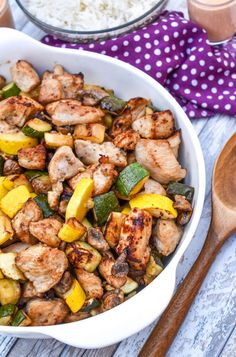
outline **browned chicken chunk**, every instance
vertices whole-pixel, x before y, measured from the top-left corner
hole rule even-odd
[[[45,219],[37,221],[38,222],[31,222],[29,225],[29,229],[30,233],[40,241],[46,244],[51,247],[57,247],[59,246],[61,241],[59,237],[58,238],[58,233],[62,226],[61,222],[54,218],[45,218]]]
[[[20,60],[16,62],[16,64],[12,67],[11,72],[13,81],[14,81],[21,90],[22,91],[27,93],[34,89],[35,88],[40,84],[40,79],[37,73],[34,69],[31,64],[26,61],[22,60]]]
[[[94,123],[99,122],[103,118],[104,114],[102,110],[98,108],[80,105],[82,104],[78,100],[66,99],[60,101],[49,104],[45,107],[47,111],[52,118],[53,124],[61,126],[81,124]]]
[[[24,301],[27,300],[38,297],[43,297],[43,293],[37,293],[32,283],[28,281],[23,285],[22,297]]]
[[[183,233],[182,229],[178,226],[176,224],[173,220],[163,220],[159,219],[153,231],[153,236],[156,248],[157,248],[158,252],[165,256],[167,256],[173,252],[178,244]]]
[[[98,276],[93,273],[88,272],[83,269],[75,269],[76,276],[79,283],[80,283],[86,294],[87,298],[90,298],[101,299],[101,298],[103,294],[103,289],[101,280]]]
[[[38,111],[42,111],[43,107],[37,102],[30,98],[25,96],[14,96],[1,101],[0,102],[0,120],[5,120],[9,125],[14,126],[22,127],[25,123],[27,118],[32,115],[36,113]]]
[[[130,264],[131,268],[133,263],[143,263],[143,258],[147,253],[148,246],[149,240],[151,236],[152,226],[152,216],[146,211],[135,208],[125,217],[122,224],[120,238],[119,243],[116,249],[117,253],[120,254],[125,251],[127,252],[127,260]]]
[[[181,137],[180,130],[177,131],[171,136],[166,140],[168,141],[171,148],[176,158],[178,158],[179,146],[180,148],[181,141]]]
[[[104,230],[104,235],[106,240],[111,248],[114,248],[118,245],[120,237],[121,228],[123,219],[124,219],[124,215],[118,212],[112,212],[108,218]]]
[[[33,199],[29,199],[24,205],[22,209],[16,214],[12,221],[12,225],[15,232],[17,236],[22,242],[31,244],[35,244],[38,240],[32,236],[29,231],[29,226],[30,222],[36,222],[42,218],[42,212],[40,208],[35,202]]]
[[[138,141],[140,138],[139,134],[133,130],[131,129],[117,135],[113,141],[115,145],[119,148],[126,150],[134,150]]]
[[[144,193],[147,194],[157,194],[161,195],[166,196],[166,192],[164,188],[161,184],[156,181],[152,179],[149,179],[145,182],[144,187]]]
[[[54,325],[62,323],[68,314],[69,310],[67,306],[63,300],[59,299],[54,299],[50,300],[37,298],[32,300],[27,303],[26,308],[26,312],[31,320],[31,326],[45,326]]]
[[[18,157],[19,165],[27,169],[34,170],[42,170],[45,168],[46,162],[46,151],[45,147],[41,144],[35,147],[31,148],[24,148],[19,150],[18,153]]]
[[[63,186],[62,182],[58,182],[53,184],[52,185],[52,190],[50,191],[48,191],[48,203],[51,209],[56,211],[59,208],[60,198],[63,191]]]
[[[114,165],[109,163],[103,163],[99,164],[95,164],[89,167],[84,171],[78,174],[69,180],[69,184],[73,190],[74,190],[79,182],[84,178],[90,178],[94,180],[94,190],[93,194],[94,196],[102,194],[108,192],[115,180],[118,174],[116,170]]]
[[[31,247],[22,252],[18,253],[16,260],[16,265],[32,283],[37,293],[42,293],[47,291],[54,286],[59,282],[64,272],[68,267],[68,261],[64,252],[56,248],[52,248],[39,244]]]
[[[175,125],[173,116],[171,112],[172,111],[167,110],[167,111],[160,112],[156,112],[152,114],[146,114],[145,116],[141,117],[133,122],[132,124],[132,128],[138,133],[139,133],[141,137],[149,139],[164,139],[169,137],[174,133]]]
[[[109,163],[113,164],[116,166],[123,167],[127,165],[127,161],[126,154],[120,149],[116,147],[113,143],[109,142],[105,142],[102,144],[93,143],[88,141],[80,140],[75,140],[74,145],[75,143],[75,149],[77,156],[81,159],[83,163],[88,165],[93,164],[98,162],[100,158],[104,156],[108,158]]]
[[[166,184],[172,181],[179,181],[186,176],[186,170],[182,169],[180,165],[176,159],[172,150],[167,140],[157,140],[141,139],[136,146],[135,153],[138,164],[139,163],[150,172],[151,177],[157,181],[162,184]]]
[[[49,72],[45,72],[44,74],[39,93],[39,98],[38,98],[40,103],[47,104],[64,98],[64,94],[62,85],[60,81],[59,81],[55,78],[53,78],[53,74]]]
[[[3,175],[6,176],[10,175],[19,174],[21,173],[21,169],[17,161],[11,159],[7,159],[4,163],[3,170]]]
[[[63,146],[59,148],[58,148],[55,153],[50,162],[48,168],[49,176],[52,183],[62,182],[76,175],[83,166],[83,165],[79,159],[75,157],[75,156],[72,150],[69,146]]]
[[[111,254],[105,253],[100,263],[98,268],[100,273],[104,278],[107,282],[109,284],[116,288],[120,288],[121,287],[125,284],[127,280],[127,276],[116,276],[112,274],[112,269],[115,263],[115,259],[114,258]]]

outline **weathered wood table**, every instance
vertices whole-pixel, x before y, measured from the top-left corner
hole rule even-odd
[[[235,236],[228,240],[222,249],[203,284],[197,297],[169,352],[167,357],[236,357],[236,245]],[[184,278],[197,256],[202,246],[210,221],[210,205],[211,197],[210,193],[211,175],[213,164],[222,146],[236,129],[236,119],[221,115],[217,115],[209,120],[204,119],[194,120],[192,122],[201,142],[206,163],[207,181],[206,197],[204,208],[199,226],[195,236],[178,267],[177,274],[177,285]],[[84,350],[71,347],[52,339],[44,340],[28,340],[0,336],[0,357],[73,357],[77,356],[96,357],[136,357],[138,353],[154,326],[153,324],[135,335],[117,344],[98,350]],[[42,37],[43,33],[28,21],[17,6],[14,0],[9,1],[13,9],[16,28],[38,39]],[[186,5],[184,0],[171,0],[169,4],[170,9],[186,12]]]

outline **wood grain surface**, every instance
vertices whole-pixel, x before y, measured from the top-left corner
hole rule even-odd
[[[235,234],[224,245],[211,268],[167,356],[168,357],[236,357],[236,238]],[[225,116],[217,115],[209,120],[203,119],[193,120],[192,122],[201,142],[206,163],[207,181],[206,199],[200,223],[195,236],[178,266],[177,273],[177,285],[182,281],[198,255],[203,244],[210,222],[211,210],[210,177],[215,159],[223,145],[236,129],[236,119]],[[136,357],[153,329],[155,322],[143,330],[118,344],[98,350],[86,350],[73,348],[52,339],[44,340],[29,340],[0,336],[0,357],[73,357],[77,356],[90,357]],[[14,16],[17,28],[37,39],[43,37],[43,32],[27,21],[14,0],[9,0],[14,11]],[[175,10],[186,12],[186,0],[170,0],[168,7]],[[143,309],[152,308],[144,305]]]

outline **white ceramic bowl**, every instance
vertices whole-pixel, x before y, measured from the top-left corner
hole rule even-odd
[[[83,348],[98,348],[115,343],[139,331],[159,317],[166,307],[174,292],[176,276],[176,269],[179,261],[192,239],[199,221],[203,206],[205,190],[205,170],[202,152],[197,136],[189,120],[183,110],[170,94],[156,81],[141,71],[121,61],[102,55],[84,51],[54,48],[42,44],[22,33],[8,29],[0,29],[0,74],[10,79],[9,70],[13,63],[19,59],[25,59],[32,63],[40,73],[53,67],[56,63],[60,63],[67,69],[73,72],[83,72],[87,82],[94,83],[115,89],[117,95],[126,99],[137,96],[142,96],[151,99],[158,108],[172,110],[176,119],[177,124],[182,130],[183,145],[181,151],[181,163],[188,171],[186,182],[195,187],[194,210],[190,223],[186,226],[182,240],[163,272],[148,286],[129,300],[111,310],[91,318],[77,322],[53,326],[35,327],[20,327],[0,326],[0,333],[27,338],[40,338],[53,337],[67,344]]]

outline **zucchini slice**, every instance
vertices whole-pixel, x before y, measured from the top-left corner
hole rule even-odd
[[[93,298],[92,298],[88,300],[86,300],[84,305],[82,309],[79,311],[84,312],[90,313],[91,311],[92,310],[99,307],[101,304],[101,302]]]
[[[161,260],[155,252],[152,252],[152,253],[150,256],[149,262],[148,262],[144,279],[146,283],[147,284],[148,284],[163,271],[164,267],[162,262]]]
[[[167,188],[167,194],[170,196],[180,195],[185,196],[187,200],[191,203],[194,195],[194,187],[184,184],[177,182],[172,182],[171,184],[170,182]]]
[[[127,277],[127,281],[126,281],[125,285],[122,286],[121,289],[124,293],[126,295],[130,294],[132,292],[138,288],[138,283],[129,277]]]
[[[112,96],[107,96],[102,99],[100,103],[100,105],[101,109],[109,113],[114,114],[118,114],[122,112],[126,105],[126,102],[119,98],[114,96],[115,95],[110,95]]]
[[[45,171],[31,170],[26,170],[28,171],[24,171],[26,172],[24,173],[26,177],[27,177],[29,181],[33,181],[32,180],[41,176],[47,175],[49,174]]]
[[[17,83],[12,82],[3,87],[1,91],[2,95],[3,98],[6,99],[10,97],[19,95],[20,91],[21,91],[16,84]]]
[[[128,197],[137,194],[143,187],[146,181],[148,180],[149,176],[149,172],[138,163],[136,162],[129,165],[124,169],[121,171],[115,185],[117,191],[123,196]]]
[[[29,326],[31,324],[31,320],[26,314],[24,311],[25,310],[19,310],[14,317],[12,322],[11,325],[12,326]]]
[[[12,318],[16,311],[16,306],[13,304],[7,304],[5,305],[0,307],[0,325],[2,325],[7,326],[11,324]]]
[[[35,138],[40,138],[40,139],[44,137],[44,133],[52,130],[52,126],[49,123],[37,118],[34,118],[27,122],[23,128],[22,127],[22,132],[27,136]]]
[[[9,304],[16,304],[18,301],[20,297],[21,291],[19,282],[9,279],[1,279],[0,282],[0,302],[2,305]]]
[[[114,192],[110,190],[110,192],[94,197],[94,208],[93,210],[95,218],[99,226],[102,226],[107,220],[111,212],[118,212],[120,211],[120,207],[119,202]]]
[[[67,247],[66,252],[68,258],[72,265],[76,268],[80,268],[84,269],[88,272],[92,273],[97,267],[99,264],[101,260],[101,255],[97,250],[87,243],[82,241],[79,241],[72,243]]]
[[[49,206],[48,202],[47,197],[46,195],[41,193],[42,194],[40,194],[34,198],[34,200],[36,203],[42,210],[44,218],[47,218],[53,215],[54,213]]]

